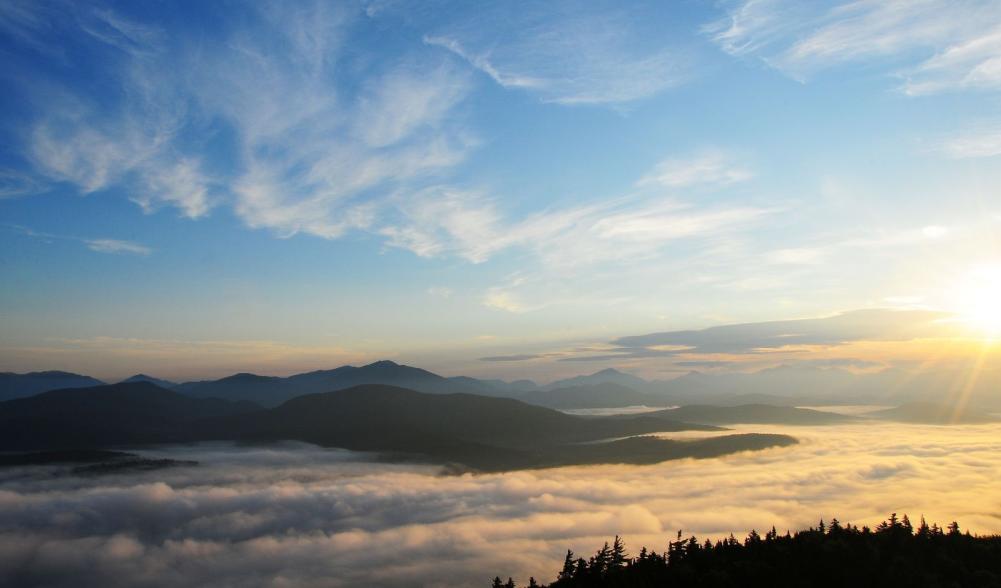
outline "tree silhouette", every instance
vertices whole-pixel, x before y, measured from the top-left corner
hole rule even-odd
[[[977,536],[961,532],[958,523],[952,522],[945,531],[935,523],[929,526],[923,516],[916,530],[906,515],[898,519],[895,513],[873,529],[842,523],[836,518],[803,531],[779,535],[774,527],[762,537],[753,529],[742,543],[733,536],[713,542],[708,539],[701,543],[693,536],[685,538],[680,531],[662,555],[643,546],[636,558],[628,557],[624,540],[617,535],[610,546],[607,542],[589,559],[577,558],[568,550],[561,570],[548,588],[654,588],[764,586],[784,588],[831,587],[884,588],[888,586],[906,586],[918,588],[949,587],[1001,587],[1001,536]],[[493,588],[514,588],[511,579],[505,585],[495,576]],[[531,578],[528,587],[547,588]]]

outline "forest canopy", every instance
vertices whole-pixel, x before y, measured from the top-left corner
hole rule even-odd
[[[663,553],[642,547],[634,556],[628,553],[623,539],[617,536],[589,558],[578,557],[568,549],[562,568],[552,583],[543,586],[532,577],[526,585],[531,588],[654,587],[718,587],[741,586],[818,587],[883,587],[888,586],[931,587],[1001,587],[1001,536],[977,536],[962,532],[955,521],[943,528],[936,524],[928,525],[923,518],[915,526],[906,515],[899,518],[895,513],[873,529],[841,523],[836,519],[799,532],[779,534],[774,527],[762,535],[753,529],[742,542],[733,536],[715,541],[682,536],[681,530]],[[495,576],[492,588],[514,588],[518,585],[510,578],[505,582]]]

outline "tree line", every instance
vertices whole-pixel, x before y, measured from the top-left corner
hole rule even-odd
[[[881,587],[905,586],[913,588],[1001,587],[1001,536],[977,536],[962,532],[956,521],[943,528],[936,524],[928,525],[923,518],[915,527],[906,514],[899,518],[895,513],[874,528],[840,523],[837,519],[798,532],[779,534],[774,527],[763,535],[753,529],[742,542],[731,534],[727,539],[699,541],[695,536],[683,537],[680,531],[664,552],[651,551],[644,547],[635,555],[629,554],[622,538],[617,536],[589,558],[578,557],[568,549],[562,568],[552,583],[544,585],[531,578],[527,586],[531,588],[653,588],[757,586],[782,587]],[[518,588],[510,577],[506,582],[495,576],[491,588]]]

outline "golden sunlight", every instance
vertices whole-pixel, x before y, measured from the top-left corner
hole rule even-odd
[[[992,338],[1001,336],[1001,263],[993,263],[973,267],[956,286],[955,302],[957,310],[969,326],[979,332]]]

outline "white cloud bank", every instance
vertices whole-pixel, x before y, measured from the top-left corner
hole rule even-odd
[[[707,460],[685,460],[644,467],[601,466],[451,477],[435,475],[436,468],[359,462],[344,452],[291,447],[246,449],[190,448],[157,453],[202,460],[201,466],[102,478],[45,477],[9,469],[0,474],[0,582],[43,583],[49,586],[417,586],[482,586],[495,575],[551,580],[567,547],[586,555],[618,532],[634,552],[643,544],[661,551],[678,529],[703,536],[739,535],[752,528],[798,529],[832,517],[858,524],[874,524],[893,511],[944,523],[956,519],[966,528],[984,533],[1001,531],[1001,500],[996,491],[996,473],[1001,465],[1001,426],[943,427],[875,424],[815,428],[752,428],[793,434],[802,442],[797,446]]]

